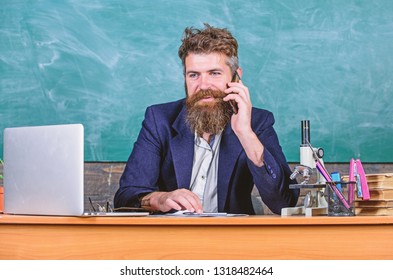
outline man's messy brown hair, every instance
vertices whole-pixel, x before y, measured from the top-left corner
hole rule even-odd
[[[228,57],[227,64],[231,67],[232,72],[236,71],[239,66],[238,59],[238,42],[226,28],[221,29],[219,28],[215,28],[206,23],[204,23],[205,29],[198,29],[191,27],[186,28],[183,34],[182,41],[182,45],[179,47],[178,54],[182,62],[183,68],[185,71],[185,60],[188,54],[192,53],[197,54],[202,54],[219,53],[224,54]]]

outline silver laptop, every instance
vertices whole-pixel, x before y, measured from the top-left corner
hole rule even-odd
[[[41,126],[6,128],[4,132],[4,213],[9,214],[37,215],[85,216],[94,216],[95,212],[88,215],[84,211],[84,127],[80,124]],[[146,216],[148,212],[115,212],[104,214],[108,216]]]

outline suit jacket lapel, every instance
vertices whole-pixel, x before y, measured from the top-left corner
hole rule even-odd
[[[225,202],[226,202],[230,185],[230,181],[233,171],[239,155],[242,150],[242,147],[237,137],[231,128],[229,123],[224,130],[221,141],[219,157],[218,176],[217,188],[218,196],[218,211],[223,211],[225,206]]]
[[[173,160],[176,178],[179,188],[189,188],[191,179],[193,159],[194,149],[194,134],[190,130],[185,121],[186,113],[185,106],[182,110],[173,124],[174,131],[177,131],[177,135],[172,139],[170,144]]]

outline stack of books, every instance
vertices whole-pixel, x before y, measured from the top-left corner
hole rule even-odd
[[[355,215],[366,216],[374,215],[393,216],[393,173],[384,173],[380,174],[366,174],[367,183],[369,188],[370,196],[370,200],[363,200],[355,195],[356,200],[354,201],[355,211]]]

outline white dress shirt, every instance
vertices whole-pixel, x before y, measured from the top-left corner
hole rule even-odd
[[[217,191],[218,167],[219,149],[222,133],[221,131],[220,133],[211,137],[210,143],[195,134],[193,166],[190,189],[197,194],[200,199],[203,206],[203,212],[218,212]]]

